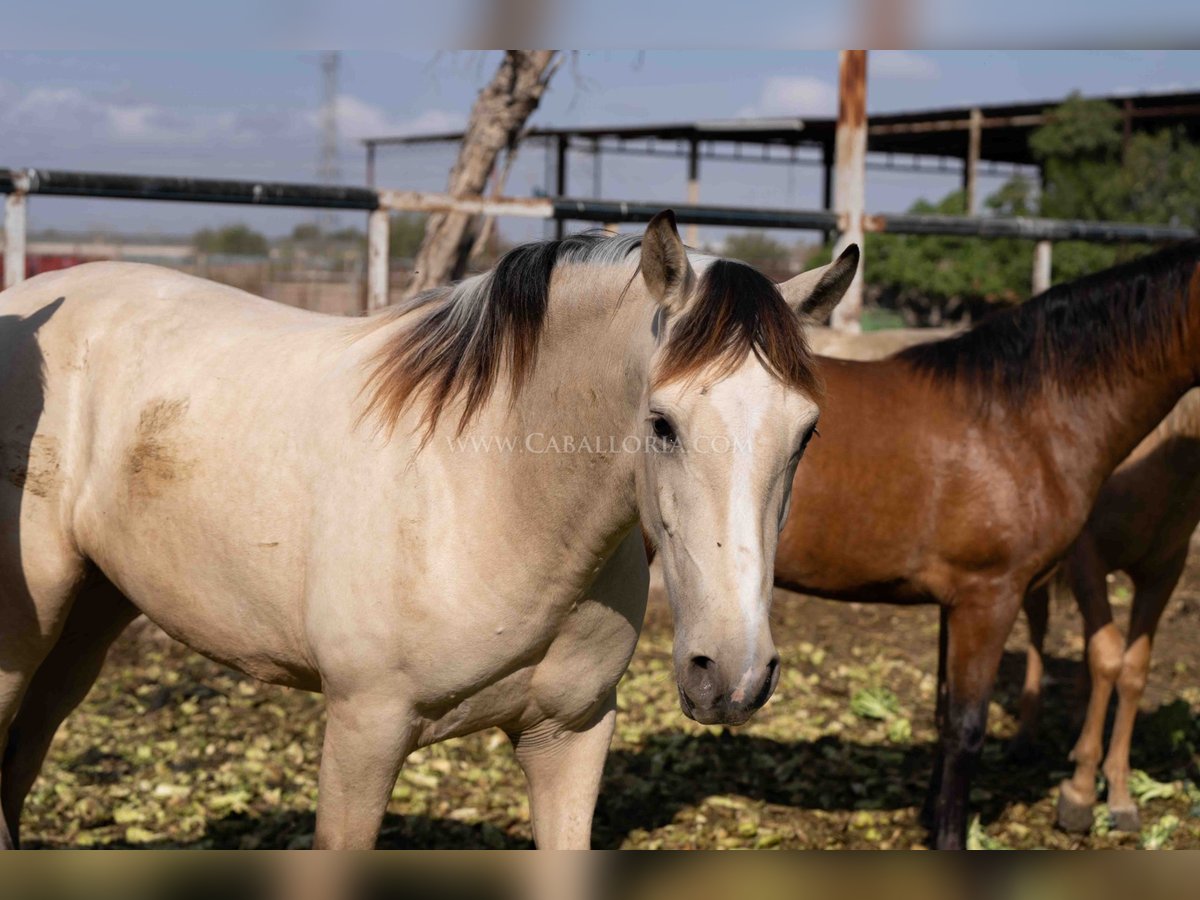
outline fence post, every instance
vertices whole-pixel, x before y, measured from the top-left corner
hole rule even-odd
[[[376,209],[369,214],[368,225],[367,292],[367,311],[371,312],[388,306],[389,272],[389,211],[385,209]]]
[[[842,218],[841,231],[835,243],[834,254],[835,258],[851,243],[863,244],[863,217],[865,206],[865,168],[867,145],[866,97],[867,77],[867,50],[842,50],[839,59],[839,108],[835,142],[835,189],[834,198],[837,211]],[[831,324],[836,329],[853,333],[859,332],[863,298],[863,280],[861,268],[832,314]]]
[[[11,287],[25,280],[26,266],[26,209],[27,195],[20,185],[14,185],[14,190],[7,195],[5,203],[5,217],[4,288]]]
[[[1036,243],[1034,252],[1032,276],[1032,294],[1036,296],[1048,289],[1051,285],[1052,259],[1052,242],[1048,240],[1041,240]]]

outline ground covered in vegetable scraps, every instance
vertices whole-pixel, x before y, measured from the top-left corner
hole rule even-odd
[[[655,599],[637,654],[620,688],[620,715],[597,812],[593,843],[608,848],[901,848],[925,846],[926,836],[917,819],[932,760],[937,611],[827,602],[780,592],[775,600],[774,632],[785,668],[775,697],[746,727],[734,730],[699,726],[681,716],[671,671],[671,627],[660,597]],[[98,685],[61,730],[27,808],[22,833],[26,846],[278,848],[307,846],[313,834],[322,715],[321,697],[259,684],[196,655],[150,629],[134,627],[115,647]],[[990,718],[990,736],[972,798],[974,847],[1200,847],[1200,565],[1193,566],[1164,617],[1132,759],[1143,810],[1141,834],[1111,832],[1102,806],[1090,835],[1066,835],[1053,827],[1055,802],[1082,705],[1080,620],[1072,608],[1053,610],[1045,723],[1034,760],[1018,763],[1004,758],[1023,669],[1024,623],[1011,636]],[[380,842],[383,847],[494,848],[531,846],[525,784],[502,734],[486,732],[419,751],[410,759],[395,787]],[[1116,578],[1110,590],[1122,624],[1131,600],[1127,584]]]

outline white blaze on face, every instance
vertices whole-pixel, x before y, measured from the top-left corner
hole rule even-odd
[[[741,391],[735,383],[750,379],[742,377],[728,380],[731,390],[723,390],[713,398],[713,405],[727,435],[731,485],[728,491],[725,547],[733,556],[734,584],[745,630],[745,658],[742,678],[733,691],[732,700],[740,702],[749,688],[744,681],[751,677],[758,631],[763,628],[763,618],[767,614],[762,602],[763,560],[762,512],[766,487],[758,473],[759,460],[754,449],[763,442],[762,429],[767,410],[760,393],[746,385]]]
[[[650,409],[670,419],[683,442],[678,451],[647,455],[647,483],[653,487],[644,512],[660,540],[660,556],[676,621],[677,664],[682,665],[697,655],[715,660],[730,701],[745,704],[761,689],[772,647],[768,619],[780,507],[790,485],[786,483],[790,460],[818,414],[813,400],[779,382],[752,355],[737,370],[720,380],[706,382],[702,377],[661,387],[649,399]]]

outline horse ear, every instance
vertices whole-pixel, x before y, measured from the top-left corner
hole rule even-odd
[[[679,236],[674,211],[669,209],[656,214],[647,226],[641,246],[641,274],[652,298],[670,313],[677,313],[682,310],[695,279],[695,274],[689,262],[686,248]]]
[[[817,322],[823,322],[843,296],[856,275],[861,254],[857,244],[850,244],[836,260],[828,265],[802,273],[778,286],[787,303],[800,315]]]

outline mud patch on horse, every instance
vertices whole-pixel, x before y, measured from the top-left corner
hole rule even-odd
[[[179,429],[188,408],[188,401],[184,399],[168,400],[164,399],[153,402],[144,408],[140,415],[135,438],[127,462],[131,494],[146,497],[158,496],[169,484],[188,478],[196,462],[183,452]]]

